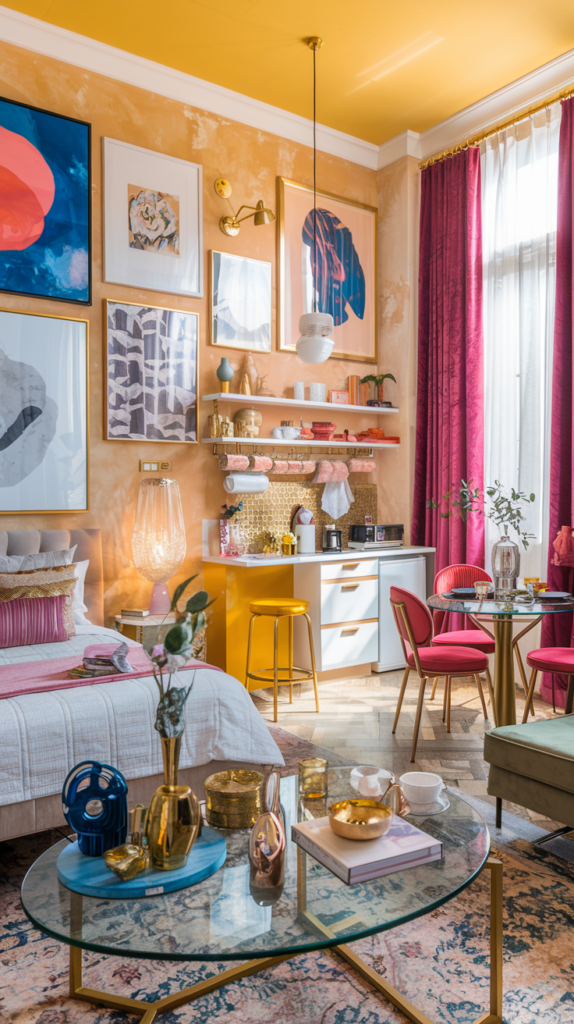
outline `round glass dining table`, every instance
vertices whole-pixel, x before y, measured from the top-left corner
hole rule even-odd
[[[438,594],[430,597],[427,601],[430,608],[446,612],[457,613],[468,616],[474,624],[484,630],[495,642],[494,681],[493,685],[495,722],[497,726],[516,724],[516,698],[513,653],[515,648],[523,687],[527,691],[527,681],[517,642],[524,636],[547,614],[562,614],[574,611],[574,599],[555,601],[536,600],[530,603],[498,601],[489,598],[482,601],[464,599]],[[517,635],[513,635],[514,620],[527,622]],[[493,627],[493,633],[485,626],[489,621]]]

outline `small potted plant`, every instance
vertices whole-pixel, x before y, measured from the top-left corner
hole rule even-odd
[[[376,386],[376,398],[367,402],[368,405],[377,405],[383,403],[384,399],[384,380],[389,379],[396,383],[396,379],[393,374],[389,373],[383,374],[370,374],[360,379],[360,384],[371,382]]]

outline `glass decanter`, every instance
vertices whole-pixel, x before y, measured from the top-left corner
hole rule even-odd
[[[503,526],[504,532],[492,548],[492,568],[495,590],[506,591],[516,589],[517,581],[520,571],[520,553],[518,545],[508,537],[507,527]]]
[[[265,809],[254,825],[250,836],[249,847],[250,873],[250,892],[256,903],[261,906],[270,906],[278,900],[283,890],[285,865],[286,838],[279,798],[280,780],[279,770],[272,770],[265,783],[264,803]]]

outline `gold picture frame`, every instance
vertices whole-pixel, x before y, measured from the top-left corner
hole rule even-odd
[[[77,417],[61,404],[67,399],[71,404],[70,382],[75,372],[83,376],[84,384],[81,395],[76,395],[81,423],[78,431],[81,441],[79,450],[84,453],[85,467],[84,483],[85,501],[82,507],[28,508],[8,508],[10,486],[2,487],[2,503],[0,513],[5,515],[82,514],[90,511],[89,495],[90,475],[89,418],[90,409],[89,396],[89,322],[87,318],[72,317],[0,307],[0,349],[7,358],[18,357],[12,361],[21,363],[35,374],[35,379],[27,381],[26,390],[30,398],[39,394],[46,403],[38,413],[29,403],[27,416],[18,417],[21,430],[9,447],[23,439],[23,445],[12,452],[14,465],[32,464],[32,468],[18,483],[23,486],[24,494],[28,488],[35,501],[43,482],[45,488],[65,483],[65,460],[63,453],[69,456],[72,431],[62,428],[70,425],[69,416]],[[83,325],[85,333],[81,343],[82,353],[78,366],[71,365],[68,352],[58,352],[58,345],[62,340],[56,331],[48,331],[37,346],[37,351],[25,351],[32,348],[36,339],[30,337],[20,340],[28,319],[55,321]],[[22,451],[36,419],[48,414],[48,402],[57,409],[52,417],[54,430],[41,458],[31,453],[29,441],[26,452]],[[2,318],[6,314],[27,318],[22,322],[18,340],[16,330],[7,331],[3,329]],[[47,459],[54,459],[54,468],[46,467],[41,478],[29,479]],[[61,453],[51,450],[62,434],[66,435]],[[9,465],[4,455],[4,468],[0,458],[0,474],[9,472]],[[76,477],[72,486],[77,487],[77,464],[72,468]],[[6,402],[0,401],[0,405],[6,415]],[[45,441],[46,430],[45,422],[41,432]],[[78,343],[71,337],[70,346]],[[15,419],[9,428],[16,424]],[[32,504],[32,498],[26,504]]]
[[[271,262],[241,255],[229,253],[218,250],[209,250],[209,319],[210,323],[209,332],[209,344],[219,349],[228,348],[237,351],[250,351],[256,353],[268,353],[272,351],[272,272],[273,266]],[[222,259],[250,264],[258,264],[262,267],[268,268],[268,296],[265,296],[265,300],[268,304],[269,320],[268,327],[268,341],[264,346],[246,343],[234,340],[217,340],[216,312],[214,299],[216,288],[216,257],[220,257],[219,262],[221,268]],[[265,287],[264,282],[260,281],[258,286]],[[242,314],[237,310],[238,315],[235,320]],[[229,310],[233,317],[233,309]]]
[[[199,444],[199,394],[200,315],[198,312],[135,302],[130,300],[103,298],[103,307],[104,328],[103,335],[104,398],[103,405],[103,440],[134,443]],[[110,414],[119,410],[117,406],[113,411],[110,407],[110,375],[109,324],[108,315],[110,306],[121,307],[129,307],[141,311],[149,310],[158,313],[173,313],[179,316],[195,318],[195,336],[193,342],[195,346],[194,380],[195,388],[195,439],[189,439],[185,437],[125,436],[121,433],[110,434]],[[180,424],[180,429],[185,434],[189,431]],[[165,413],[173,420],[175,413]],[[146,355],[142,352],[142,363]],[[136,432],[129,430],[127,434]]]
[[[377,301],[377,208],[321,190],[317,194],[317,209],[323,211],[324,217],[319,221],[323,242],[328,231],[344,250],[343,265],[350,258],[354,266],[353,285],[345,292],[328,272],[324,274],[325,306],[320,312],[334,312],[335,326],[333,336],[336,344],[330,357],[377,364],[378,358]],[[301,245],[306,223],[313,206],[313,188],[287,178],[277,177],[277,203],[279,227],[277,234],[277,268],[278,276],[277,299],[277,347],[279,351],[295,351],[300,314],[312,311],[305,307],[305,283],[302,271]],[[338,261],[339,253],[331,245],[330,255]],[[321,237],[318,244],[320,257],[322,244]]]

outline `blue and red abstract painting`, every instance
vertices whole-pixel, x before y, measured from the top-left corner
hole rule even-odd
[[[90,124],[0,98],[0,290],[86,304],[91,303]]]
[[[305,219],[302,235],[304,244],[310,247],[311,266],[317,295],[317,311],[332,314],[335,327],[348,321],[347,304],[359,319],[364,319],[366,294],[365,285],[365,275],[355,248],[351,231],[330,210],[318,208],[316,212],[316,264],[315,259],[315,240],[313,226],[314,210],[310,210]]]

